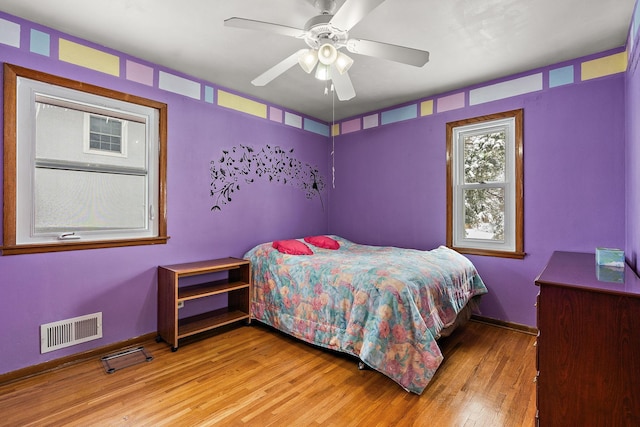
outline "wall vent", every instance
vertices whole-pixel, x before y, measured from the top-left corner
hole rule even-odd
[[[96,339],[102,338],[102,312],[96,313],[46,324],[40,325],[41,345],[41,353],[45,353]]]

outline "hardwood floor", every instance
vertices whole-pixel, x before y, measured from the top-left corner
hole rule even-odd
[[[106,374],[99,358],[0,386],[0,425],[5,426],[380,426],[533,426],[535,414],[535,336],[472,321],[439,343],[446,358],[422,396],[407,393],[393,381],[373,370],[358,371],[355,359],[310,346],[260,325],[230,329],[197,341],[185,343],[174,354],[166,344],[149,341],[143,345],[154,356],[154,360]]]

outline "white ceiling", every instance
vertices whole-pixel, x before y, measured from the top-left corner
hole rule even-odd
[[[1,0],[0,10],[204,80],[326,121],[337,120],[543,66],[625,45],[635,0],[386,0],[349,31],[350,36],[430,51],[430,61],[421,68],[354,54],[355,63],[349,71],[357,96],[349,101],[335,101],[335,113],[332,112],[332,97],[323,95],[325,83],[307,74],[297,65],[264,87],[254,87],[250,81],[298,49],[307,47],[302,40],[264,32],[225,27],[222,21],[233,16],[303,28],[307,20],[319,13],[308,0]]]

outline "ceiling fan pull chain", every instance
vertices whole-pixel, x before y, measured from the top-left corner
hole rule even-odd
[[[334,133],[335,127],[335,93],[333,90],[333,81],[332,84],[332,119],[330,133],[332,141],[331,162],[332,160],[332,188],[335,189],[335,131]]]

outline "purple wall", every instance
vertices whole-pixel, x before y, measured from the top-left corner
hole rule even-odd
[[[209,165],[226,149],[242,144],[260,148],[268,144],[294,150],[294,157],[319,168],[329,189],[331,181],[328,153],[330,148],[326,137],[69,64],[0,43],[0,60],[161,101],[169,104],[168,189],[168,229],[171,239],[164,245],[0,257],[0,335],[5,343],[0,350],[0,374],[156,331],[156,265],[241,255],[255,244],[275,239],[329,232],[363,243],[430,249],[445,242],[445,124],[449,121],[518,108],[525,108],[525,249],[528,255],[523,261],[470,256],[492,292],[482,302],[482,314],[497,319],[535,326],[534,300],[538,290],[532,283],[554,249],[592,252],[596,246],[625,246],[625,123],[625,89],[627,93],[627,117],[640,110],[640,83],[632,72],[627,87],[621,74],[378,127],[335,137],[336,188],[323,191],[324,211],[317,198],[309,199],[297,188],[261,180],[243,187],[220,212],[211,212]],[[39,324],[100,311],[104,312],[104,338],[43,355],[39,354]],[[637,142],[640,129],[628,119],[627,168],[627,191],[629,232],[626,237],[626,250],[634,255],[639,250],[640,238],[629,237],[639,231],[640,197],[636,196],[640,147]]]
[[[538,292],[534,280],[554,250],[594,252],[596,246],[623,247],[625,239],[624,220],[624,73],[612,76],[536,92],[503,100],[441,113],[348,134],[335,139],[336,188],[330,195],[330,231],[361,243],[431,249],[446,242],[446,151],[445,130],[446,122],[520,108],[524,109],[525,259],[519,260],[477,256],[470,256],[490,290],[480,306],[484,316],[532,326],[536,324],[534,303]]]
[[[631,51],[626,79],[626,107],[625,111],[626,149],[625,163],[626,177],[626,235],[625,254],[628,261],[638,274],[640,271],[639,259],[640,253],[640,120],[637,119],[640,115],[640,72],[637,67],[640,59],[640,51],[637,47],[639,38],[633,33],[631,37],[635,39],[635,43],[627,43],[635,47]],[[639,20],[636,2],[635,20]],[[637,29],[638,24],[631,26]]]
[[[259,149],[268,144],[294,150],[292,156],[319,169],[325,182],[329,184],[327,138],[320,135],[118,78],[0,44],[0,62],[6,62],[157,100],[168,104],[168,233],[171,237],[167,245],[146,246],[0,257],[0,333],[3,343],[0,353],[0,374],[86,350],[122,341],[156,331],[156,269],[158,265],[232,256],[240,257],[254,245],[279,238],[287,238],[327,232],[327,190],[323,191],[324,210],[318,198],[307,199],[304,192],[294,187],[259,179],[253,184],[243,184],[230,203],[217,212],[210,212],[214,202],[210,195],[210,161],[220,159],[223,150],[241,144]],[[103,312],[103,338],[41,355],[39,325],[99,311]]]

